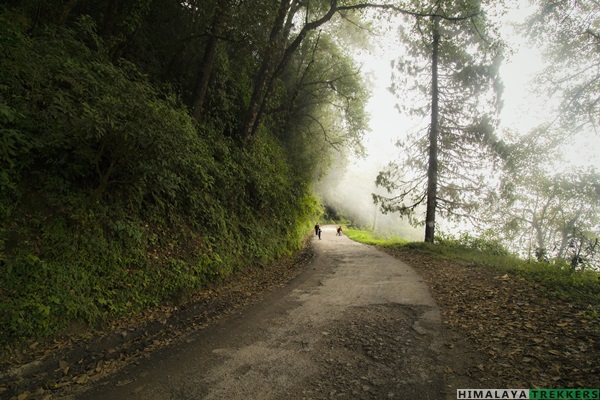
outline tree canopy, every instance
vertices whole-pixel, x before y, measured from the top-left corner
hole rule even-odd
[[[529,132],[499,131],[497,123],[502,91],[498,70],[503,54],[512,51],[502,43],[499,29],[486,18],[488,13],[502,14],[503,3],[493,8],[484,2],[432,2],[418,3],[424,9],[409,18],[410,23],[400,27],[400,45],[406,49],[395,63],[391,90],[398,94],[400,112],[422,121],[414,132],[399,132],[404,138],[398,142],[399,160],[391,162],[377,177],[377,184],[388,190],[388,195],[372,195],[384,212],[399,212],[417,226],[426,225],[425,241],[433,241],[437,213],[445,222],[452,221],[468,226],[492,240],[498,240],[522,256],[569,266],[575,270],[597,265],[598,210],[596,206],[597,171],[593,168],[569,170],[568,161],[561,156],[569,142],[582,132],[596,129],[598,110],[597,48],[598,3],[585,1],[557,2],[538,1],[529,20],[519,28],[521,33],[544,51],[549,65],[530,85],[548,98],[546,110],[551,118]],[[439,13],[438,18],[423,18],[423,14]]]
[[[559,100],[557,109],[553,110],[554,118],[552,122],[560,137],[567,138],[584,129],[593,129],[598,133],[598,117],[600,113],[600,41],[600,7],[595,0],[559,1],[536,0],[537,9],[521,28],[535,44],[543,48],[543,53],[549,64],[538,78],[540,89],[549,97],[555,97]]]

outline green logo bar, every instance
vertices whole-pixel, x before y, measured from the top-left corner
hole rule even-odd
[[[600,389],[529,389],[529,399],[545,399],[543,400],[552,399],[582,399],[586,400],[591,399],[600,399]]]

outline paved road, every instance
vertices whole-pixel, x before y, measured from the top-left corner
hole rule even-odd
[[[137,365],[129,367],[118,376],[105,381],[78,398],[90,400],[105,399],[185,400],[190,399],[328,399],[332,398],[355,399],[445,399],[442,371],[439,312],[421,278],[407,265],[375,249],[336,235],[335,226],[324,226],[321,240],[312,238],[316,254],[313,264],[289,284],[266,297],[264,301],[222,320],[173,346],[154,353]]]

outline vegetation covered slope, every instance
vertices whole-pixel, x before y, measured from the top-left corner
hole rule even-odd
[[[10,1],[0,9],[0,340],[3,344],[50,335],[77,321],[91,324],[166,301],[180,302],[208,281],[224,277],[245,266],[268,261],[298,249],[319,208],[309,185],[332,151],[327,142],[355,146],[361,131],[364,92],[348,58],[338,54],[334,60],[316,61],[316,53],[330,54],[337,49],[327,37],[305,34],[305,41],[282,64],[279,45],[290,39],[290,31],[279,34],[280,43],[267,40],[280,15],[270,2],[251,9],[229,10],[171,1],[114,2]],[[244,128],[253,92],[261,92],[251,136]],[[325,110],[341,106],[338,97],[343,97],[343,109],[331,117]],[[347,139],[341,126],[354,128]],[[237,25],[241,19],[258,23]]]

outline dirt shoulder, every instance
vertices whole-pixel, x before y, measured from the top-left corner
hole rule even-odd
[[[459,380],[466,377],[474,380],[478,388],[558,388],[573,387],[600,388],[600,321],[588,317],[589,311],[587,307],[546,297],[539,286],[522,278],[506,275],[500,275],[488,269],[438,259],[418,253],[386,250],[391,254],[414,267],[427,283],[441,311],[443,323],[451,333],[465,342],[457,345],[475,352],[478,357],[467,359],[461,370],[448,370],[452,379]]]

